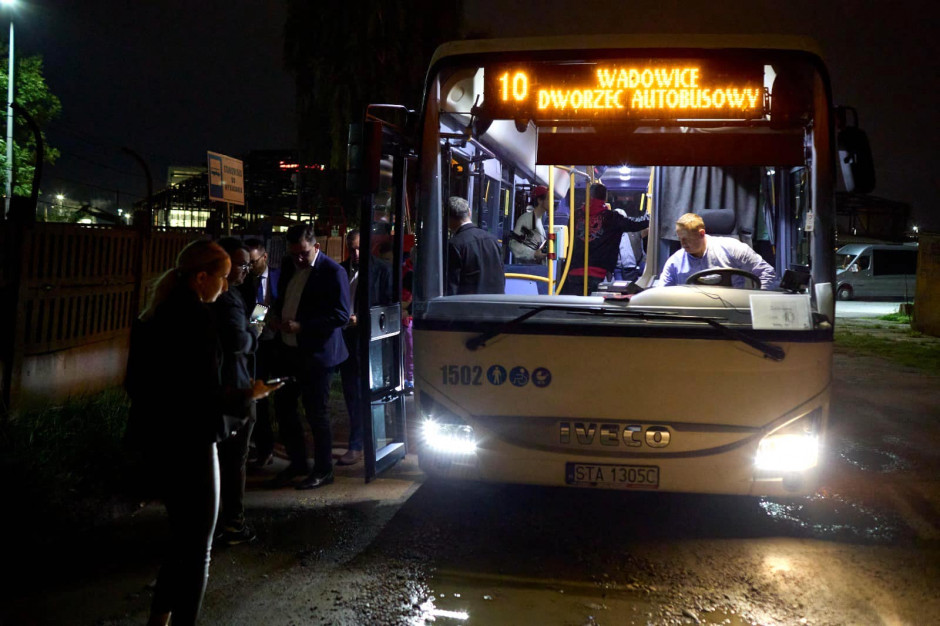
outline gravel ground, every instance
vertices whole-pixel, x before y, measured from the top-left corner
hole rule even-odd
[[[247,505],[260,539],[251,545],[215,550],[202,623],[209,624],[652,624],[923,624],[940,620],[940,427],[940,378],[873,358],[836,354],[832,417],[822,485],[814,497],[782,500],[676,494],[621,493],[425,481],[412,455],[381,479],[363,486],[358,467],[339,469],[336,484],[313,493],[260,488],[267,475],[253,476]],[[143,624],[165,535],[163,509],[150,505],[137,514],[78,537],[64,537],[53,549],[14,554],[0,608],[0,624]]]

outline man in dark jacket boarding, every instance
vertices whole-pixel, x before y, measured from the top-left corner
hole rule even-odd
[[[469,204],[465,199],[458,197],[450,197],[447,202],[448,226],[452,233],[448,245],[448,253],[446,295],[481,294],[505,294],[505,275],[499,243],[496,237],[472,223]]]

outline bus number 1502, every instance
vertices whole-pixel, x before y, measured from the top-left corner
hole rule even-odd
[[[477,386],[482,385],[482,381],[483,371],[481,366],[457,365],[445,365],[441,367],[443,385],[473,385]]]

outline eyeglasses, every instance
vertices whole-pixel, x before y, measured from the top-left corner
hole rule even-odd
[[[251,264],[239,264],[241,265],[236,265],[235,268],[245,271],[249,270],[251,266]]]

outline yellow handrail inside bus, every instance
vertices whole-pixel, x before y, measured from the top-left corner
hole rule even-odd
[[[559,294],[567,278],[570,268],[572,258],[574,238],[574,214],[575,192],[574,175],[580,175],[589,178],[587,174],[578,170],[574,166],[568,167],[559,167],[560,169],[569,172],[569,187],[570,197],[569,201],[568,240],[567,252],[564,269],[560,280],[553,293],[554,296]]]
[[[505,278],[515,278],[532,280],[537,281],[550,282],[549,278],[541,276],[529,274],[515,273],[505,273]]]
[[[655,168],[650,168],[650,178],[648,184],[646,193],[642,196],[641,201],[639,212],[642,215],[644,212],[648,211],[652,201],[652,191],[653,179]]]
[[[548,187],[549,209],[549,236],[548,257],[547,261],[548,271],[549,295],[552,295],[554,290],[554,253],[556,249],[554,238],[554,166],[549,164],[549,183]]]

